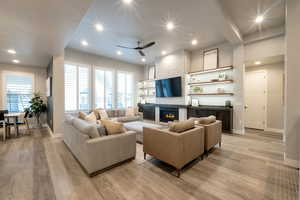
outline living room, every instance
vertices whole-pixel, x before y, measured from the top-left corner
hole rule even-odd
[[[28,3],[13,1],[4,2],[1,11],[0,29],[3,34],[0,56],[0,138],[0,164],[1,178],[0,199],[251,199],[299,199],[299,97],[296,83],[299,72],[297,54],[300,45],[297,37],[300,33],[298,22],[300,3],[296,1],[267,1],[263,0],[247,1],[192,1],[188,3],[179,1],[108,0],[66,1],[46,1],[41,5],[33,0]]]

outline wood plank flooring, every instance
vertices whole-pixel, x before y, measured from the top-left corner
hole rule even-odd
[[[143,158],[142,145],[137,144],[137,154],[136,159],[91,178],[86,175],[60,138],[51,138],[46,129],[36,129],[25,135],[18,138],[9,139],[4,143],[0,140],[0,200],[82,200],[157,200],[194,200],[198,199],[207,200],[296,200],[298,195],[298,183],[299,171],[283,164],[283,154],[284,148],[279,135],[255,131],[250,131],[245,135],[223,135],[223,143],[222,148],[215,148],[203,161],[197,160],[186,167],[180,179],[175,177],[173,168],[149,156],[146,162]]]

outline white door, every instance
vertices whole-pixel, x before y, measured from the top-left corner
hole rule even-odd
[[[266,88],[267,88],[266,73],[265,71],[254,71],[252,72],[246,72],[245,89],[245,126],[248,128],[260,129],[264,129],[265,128],[266,118],[266,97],[267,93]]]

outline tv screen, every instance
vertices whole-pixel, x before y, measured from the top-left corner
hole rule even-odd
[[[156,97],[181,97],[182,95],[181,78],[182,77],[176,77],[174,78],[164,79],[160,80],[156,80]]]

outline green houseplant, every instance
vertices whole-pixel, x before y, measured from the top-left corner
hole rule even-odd
[[[40,126],[41,126],[40,122],[40,118],[41,114],[46,112],[47,110],[47,106],[42,97],[40,94],[41,93],[34,93],[33,96],[29,102],[30,104],[29,108],[28,108],[24,111],[29,113],[28,114],[33,116],[35,117],[37,121],[37,125]]]

